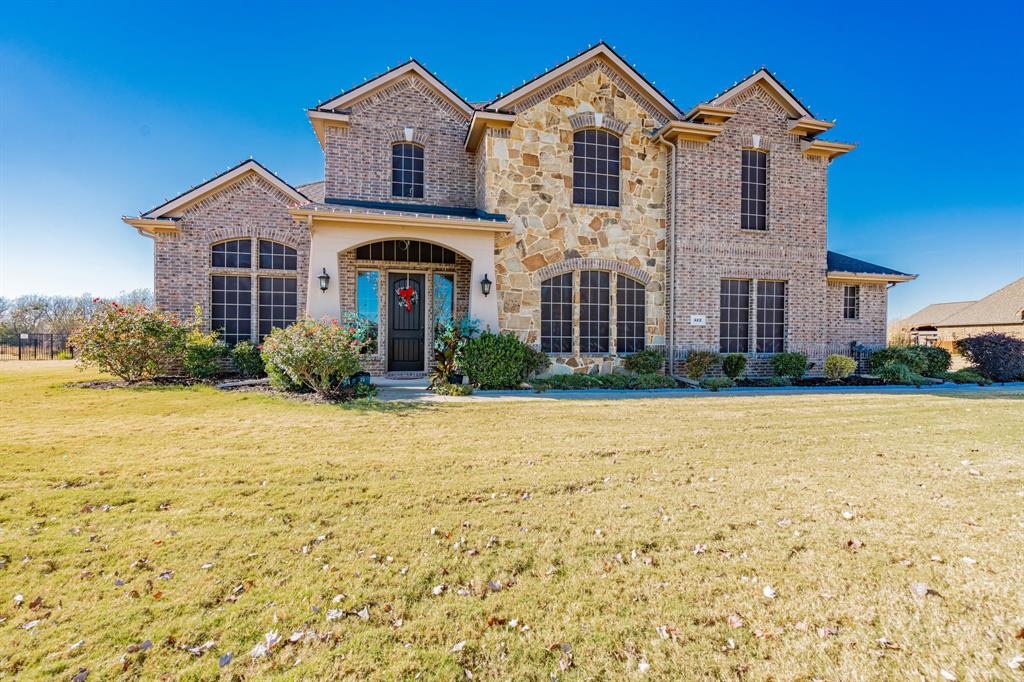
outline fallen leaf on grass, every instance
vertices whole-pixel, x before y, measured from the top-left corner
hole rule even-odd
[[[1024,667],[1024,655],[1019,654],[1008,660],[1007,663],[1008,667],[1013,670],[1018,670]]]
[[[913,594],[918,597],[925,597],[931,595],[941,597],[942,595],[938,592],[922,582],[912,582],[910,585],[910,589]]]
[[[78,672],[71,678],[72,682],[85,682],[89,674],[89,670],[85,668],[80,668]]]
[[[744,626],[744,621],[740,616],[736,614],[731,614],[726,621],[729,626],[735,629]]]
[[[462,651],[466,644],[464,640],[457,643],[451,648],[450,653],[456,653]]]
[[[442,583],[437,585],[432,588],[432,593],[434,596],[438,596],[444,593],[447,589],[447,585]]]
[[[776,593],[771,585],[766,585],[762,591],[764,596],[769,599],[773,599],[776,597]]]
[[[954,682],[958,679],[954,672],[944,669],[940,669],[940,676],[945,680],[950,682]]]
[[[641,659],[638,664],[638,671],[642,674],[646,674],[650,669],[650,665],[646,659]]]
[[[901,649],[900,645],[885,637],[877,639],[877,642],[882,648],[892,650],[899,650]]]
[[[219,657],[218,661],[218,665],[221,669],[226,666],[231,662],[233,658],[233,653],[229,652]]]

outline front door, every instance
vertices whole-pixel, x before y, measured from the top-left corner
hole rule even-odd
[[[388,336],[388,371],[423,371],[425,334],[424,313],[425,309],[423,297],[424,285],[424,274],[415,274],[389,273]]]

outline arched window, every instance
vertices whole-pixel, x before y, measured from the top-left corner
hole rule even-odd
[[[645,287],[641,282],[626,276],[619,274],[616,279],[616,349],[619,354],[628,354],[642,351],[645,346]]]
[[[619,175],[620,167],[620,138],[613,133],[597,129],[587,129],[574,132],[573,167],[573,204],[619,207],[620,187]]]
[[[392,196],[403,198],[424,198],[424,148],[414,143],[395,143],[392,147]]]
[[[294,271],[297,270],[297,252],[295,249],[280,243],[261,239],[259,242],[259,268],[263,269],[284,270]]]
[[[249,269],[252,265],[252,250],[251,239],[246,238],[221,242],[212,246],[211,253],[211,267]]]

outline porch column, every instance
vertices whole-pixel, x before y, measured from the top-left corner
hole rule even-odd
[[[493,235],[484,232],[486,238],[478,240],[483,243],[470,254],[466,254],[471,257],[471,275],[469,284],[469,307],[470,315],[479,319],[482,330],[489,330],[495,333],[500,331],[498,321],[498,292],[495,284],[488,296],[483,296],[480,283],[486,274],[491,281],[495,282]]]
[[[337,319],[341,314],[339,289],[341,277],[338,271],[338,247],[330,240],[317,237],[316,231],[312,230],[309,259],[309,277],[306,312],[308,317],[315,320],[324,318]],[[321,291],[319,277],[325,269],[330,279],[327,291]]]

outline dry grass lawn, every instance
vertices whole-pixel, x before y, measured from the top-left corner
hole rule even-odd
[[[1024,399],[1020,396],[862,395],[585,402],[471,403],[371,409],[297,403],[272,396],[229,394],[206,388],[82,389],[65,384],[88,379],[68,363],[0,364],[0,679],[69,679],[85,669],[89,680],[312,679],[637,679],[850,680],[901,679],[1024,679],[1010,664],[1024,649]],[[282,638],[261,657],[251,653],[273,631]]]

